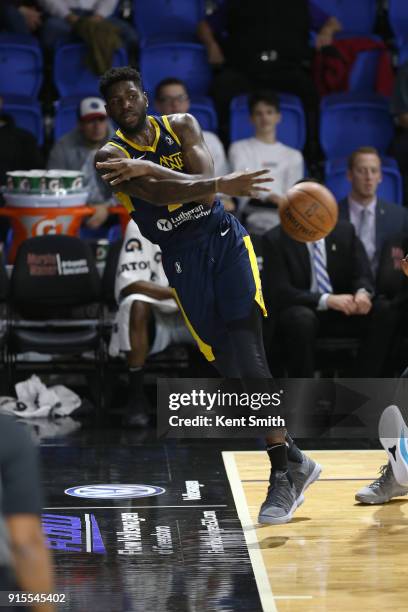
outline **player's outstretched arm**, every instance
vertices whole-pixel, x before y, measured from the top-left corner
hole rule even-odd
[[[136,168],[135,174],[140,178],[123,180],[114,185],[105,174],[101,177],[111,184],[115,191],[138,197],[155,205],[164,206],[171,204],[190,202],[196,200],[209,200],[217,191],[232,196],[243,196],[256,197],[260,191],[270,191],[262,185],[271,181],[268,170],[237,172],[222,177],[212,178],[196,178],[190,175],[182,175],[175,173],[175,178],[156,178],[156,164],[147,165],[151,162],[139,162],[135,160],[124,159],[119,161],[97,162],[97,170],[116,171],[116,167],[128,167],[134,164],[144,164],[144,168]],[[168,174],[173,171],[164,169]],[[151,170],[152,174],[148,174]]]
[[[253,197],[260,191],[270,191],[261,185],[273,179],[265,177],[268,171],[236,173],[223,177],[213,178],[213,160],[203,140],[201,130],[197,121],[190,115],[182,114],[171,116],[171,126],[180,138],[185,173],[177,172],[148,161],[128,159],[116,147],[113,156],[111,154],[114,147],[107,145],[97,153],[95,160],[97,169],[104,180],[110,184],[114,190],[146,200],[155,205],[162,206],[199,200],[211,205],[215,194],[219,191],[228,195],[248,195]]]

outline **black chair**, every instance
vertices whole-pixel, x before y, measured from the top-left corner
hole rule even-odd
[[[98,404],[102,405],[103,355],[103,347],[101,335],[100,279],[90,246],[78,238],[64,235],[48,235],[28,239],[22,243],[18,251],[11,278],[9,300],[10,307],[9,318],[8,355],[11,377],[13,378],[17,368],[30,369],[55,369],[61,365],[66,369],[83,371],[87,365],[96,368],[98,381]],[[49,362],[27,362],[21,359],[21,353],[33,352],[59,357]],[[83,358],[83,354],[90,351],[94,353],[93,363]]]

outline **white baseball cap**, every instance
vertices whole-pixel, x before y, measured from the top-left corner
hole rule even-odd
[[[95,97],[87,97],[82,100],[80,104],[79,111],[79,118],[86,121],[100,117],[107,117],[104,102],[101,98]]]

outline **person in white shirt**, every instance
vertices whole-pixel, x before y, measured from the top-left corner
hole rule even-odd
[[[186,85],[182,80],[171,77],[163,80],[157,85],[155,92],[155,107],[158,113],[165,115],[180,113],[188,113],[190,108],[190,100]],[[223,145],[216,133],[206,130],[202,130],[203,137],[208,149],[210,152],[214,162],[214,170],[215,176],[221,176],[230,172],[229,166]],[[219,194],[225,209],[229,212],[235,212],[235,204],[230,197]]]
[[[301,152],[278,141],[276,137],[277,124],[282,120],[278,96],[273,92],[266,90],[252,93],[249,97],[248,103],[251,120],[255,129],[255,137],[239,140],[231,144],[228,155],[232,171],[260,168],[269,168],[273,177],[272,191],[263,200],[250,200],[246,197],[239,198],[238,210],[240,215],[246,217],[246,226],[248,231],[261,234],[280,223],[277,206],[282,202],[282,197],[286,191],[304,176],[304,160]]]
[[[125,46],[130,50],[137,46],[138,40],[137,34],[135,28],[124,20],[116,16],[115,12],[118,4],[118,0],[38,0],[38,3],[45,13],[46,19],[41,34],[42,43],[46,49],[51,49],[60,44],[64,44],[76,40],[73,34],[73,28],[81,17],[87,17],[95,22],[100,21],[107,20],[117,27]]]
[[[179,343],[193,344],[193,339],[185,324],[165,275],[161,262],[161,252],[158,246],[143,237],[136,223],[130,219],[127,227],[118,262],[115,285],[115,297],[119,307],[115,319],[108,353],[113,357],[118,356],[121,352],[125,352],[129,371],[129,397],[124,418],[125,425],[142,427],[148,424],[148,411],[143,391],[144,375],[144,367],[147,356],[165,350],[170,344]]]

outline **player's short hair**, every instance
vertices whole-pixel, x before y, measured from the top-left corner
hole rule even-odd
[[[248,108],[251,115],[253,114],[255,106],[259,103],[262,102],[270,106],[274,107],[277,112],[280,112],[280,103],[278,95],[274,92],[270,90],[257,90],[250,94],[248,98]]]
[[[106,100],[108,96],[110,87],[114,84],[123,81],[129,81],[134,82],[139,89],[143,90],[141,75],[136,69],[129,66],[112,68],[111,68],[101,76],[99,83],[100,92]]]
[[[159,100],[162,93],[162,91],[166,86],[177,85],[182,86],[188,96],[188,92],[187,87],[184,81],[175,77],[169,77],[160,81],[156,87],[155,90],[154,96],[155,100]]]
[[[349,170],[352,170],[356,161],[356,159],[359,155],[364,154],[369,154],[376,155],[379,159],[381,163],[381,157],[378,151],[375,147],[369,146],[362,146],[355,150],[348,158],[347,164]]]

